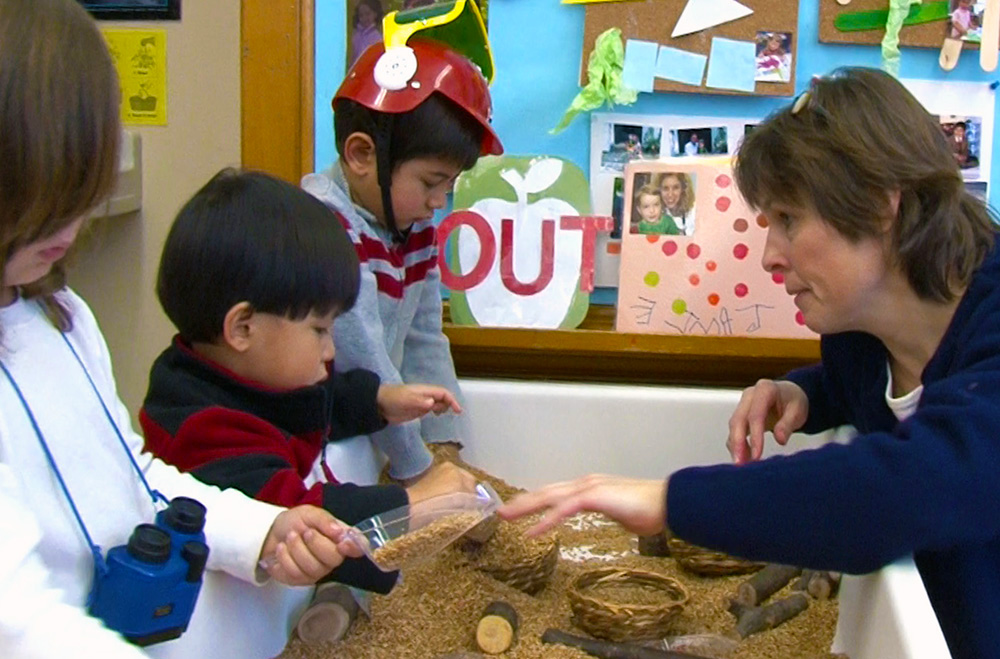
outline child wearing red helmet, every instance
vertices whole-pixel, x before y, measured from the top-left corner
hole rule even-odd
[[[302,186],[330,206],[346,228],[360,259],[361,287],[355,307],[338,318],[335,325],[336,370],[364,368],[376,372],[384,383],[424,382],[443,386],[461,396],[447,339],[442,331],[442,307],[433,212],[443,207],[458,175],[471,167],[481,155],[502,153],[501,143],[490,126],[491,104],[486,78],[475,64],[444,44],[414,36],[405,45],[386,48],[382,43],[372,46],[355,62],[333,100],[335,135],[339,158],[329,170],[304,177]],[[406,483],[417,479],[429,469],[433,459],[424,442],[462,445],[456,417],[444,415],[381,430],[370,437],[389,459],[389,475]]]

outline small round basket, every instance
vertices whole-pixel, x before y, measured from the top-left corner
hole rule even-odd
[[[501,565],[482,564],[476,565],[477,569],[488,575],[521,591],[532,595],[544,589],[551,579],[558,561],[559,553],[559,544],[557,536],[552,536],[548,545],[533,556],[516,563]]]
[[[694,545],[675,537],[670,537],[667,541],[670,554],[683,569],[702,576],[720,576],[744,574],[757,571],[765,565]]]
[[[689,596],[682,584],[673,578],[651,572],[616,568],[603,568],[584,572],[574,579],[568,590],[568,594],[575,624],[592,636],[617,641],[663,637],[668,634],[671,623],[687,603]],[[622,597],[617,597],[613,602],[605,591],[612,588],[627,589],[635,596],[636,603],[621,602]]]

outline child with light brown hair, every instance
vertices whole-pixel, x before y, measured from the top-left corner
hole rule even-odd
[[[634,203],[632,229],[632,233],[659,235],[677,235],[681,233],[671,217],[663,212],[663,207],[660,193],[656,186],[648,183],[639,188],[634,195]]]
[[[133,431],[129,413],[118,396],[107,346],[90,307],[68,286],[64,260],[94,210],[111,195],[117,174],[121,130],[119,81],[105,42],[95,23],[76,0],[0,0],[0,235],[0,585],[0,652],[6,659],[51,658],[74,656],[131,659],[149,656],[121,635],[146,643],[182,635],[151,650],[158,657],[276,654],[287,640],[287,626],[268,599],[283,589],[263,585],[267,577],[294,586],[311,584],[360,551],[344,538],[346,527],[319,506],[279,507],[256,501],[236,491],[211,487],[142,452],[142,438]],[[209,551],[198,604],[184,627],[159,628],[155,620],[171,616],[175,607],[160,611],[145,584],[132,580],[132,591],[106,579],[112,573],[110,552],[155,537],[155,550],[169,549],[170,537],[159,527],[150,528],[165,499],[183,496],[197,500],[206,508],[204,532]],[[91,606],[96,583],[141,624],[125,626]],[[231,627],[219,634],[222,619]]]

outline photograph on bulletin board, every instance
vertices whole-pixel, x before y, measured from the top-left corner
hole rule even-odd
[[[642,159],[650,160],[659,158],[661,153],[662,127],[656,126],[644,125],[627,120],[621,123],[610,124],[601,149],[600,161],[602,169],[608,171],[622,173],[626,164],[631,160]]]
[[[633,196],[632,201],[632,211],[629,229],[629,234],[656,235],[689,235],[694,234],[696,206],[696,175],[681,171],[666,171],[664,172],[639,172],[634,175],[632,183]]]
[[[181,0],[80,0],[81,4],[97,19],[120,20],[179,20],[181,16]]]
[[[684,156],[715,155],[724,155],[729,153],[728,127],[724,125],[707,125],[696,127],[674,129],[670,131],[671,145],[669,155],[673,157]]]
[[[398,11],[396,19],[401,22],[413,19],[420,20],[425,16],[442,16],[456,5],[454,0],[443,0],[439,2],[432,0],[347,0],[346,5],[346,23],[347,65],[348,69],[368,47],[383,40],[383,20],[386,15]],[[482,18],[484,24],[488,25],[488,0],[476,0],[475,4]]]
[[[774,32],[762,31],[757,33],[756,42],[755,71],[755,81],[787,83],[791,81],[792,63],[792,34],[787,32]]]
[[[622,234],[629,232],[633,218],[625,215],[625,167],[632,163],[652,162],[669,157],[691,157],[695,159],[725,157],[735,153],[743,138],[760,119],[741,117],[730,118],[671,115],[648,115],[596,112],[591,114],[590,186],[594,213],[614,217],[614,230],[609,234],[598,234],[595,250],[595,286],[605,288],[617,286]],[[660,184],[663,209],[672,208],[688,234],[693,230],[693,208],[678,216],[675,193],[682,184],[673,177],[662,177],[656,181],[643,181],[649,184]],[[632,190],[640,188],[632,181]],[[675,190],[662,190],[664,186]]]
[[[994,91],[987,82],[960,82],[902,79],[903,83],[938,121],[947,140],[966,183],[981,183],[984,193],[991,175],[992,148],[994,129]]]
[[[747,207],[737,191],[728,158],[700,159],[685,158],[651,163],[633,162],[626,167],[626,214],[638,229],[622,235],[616,325],[617,331],[698,336],[730,336],[780,338],[815,338],[815,334],[804,325],[804,319],[785,290],[783,279],[764,270],[761,263],[767,231],[767,221]],[[690,194],[668,209],[667,183],[674,184],[684,181]],[[691,213],[685,221],[681,212],[686,209]]]
[[[948,141],[964,179],[975,181],[980,178],[980,162],[979,157],[981,149],[982,117],[943,115],[938,115],[938,119],[943,133]]]
[[[951,0],[950,9],[950,18],[948,26],[951,38],[973,43],[981,43],[982,37],[983,18],[985,11],[986,2],[982,0]]]

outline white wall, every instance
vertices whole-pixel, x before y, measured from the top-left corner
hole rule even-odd
[[[134,415],[138,411],[146,390],[149,369],[156,356],[167,346],[174,330],[159,307],[154,290],[159,257],[167,231],[179,207],[220,168],[240,163],[240,3],[234,0],[188,0],[183,3],[181,21],[136,22],[101,21],[103,27],[167,30],[168,122],[167,127],[127,127],[142,135],[144,204],[141,212],[93,222],[89,244],[83,247],[70,274],[70,284],[91,304],[109,343],[121,396]]]
[[[739,399],[740,390],[714,388],[588,384],[465,379],[461,381],[471,428],[471,439],[462,454],[470,463],[483,466],[516,486],[528,487],[596,472],[661,479],[681,467],[730,461],[726,446],[729,416]],[[807,437],[797,433],[784,449],[771,442],[768,453],[784,452],[817,445],[833,437]]]

